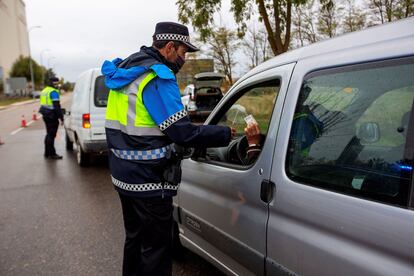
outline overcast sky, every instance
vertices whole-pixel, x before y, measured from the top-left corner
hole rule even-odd
[[[116,57],[126,58],[130,54],[137,51],[141,45],[151,45],[152,37],[156,23],[162,21],[177,21],[177,8],[175,4],[176,0],[118,0],[114,1],[104,0],[75,0],[67,1],[45,0],[24,0],[26,7],[26,12],[29,29],[34,26],[41,26],[41,28],[32,29],[29,34],[33,58],[44,66],[52,67],[57,74],[70,81],[75,81],[78,75],[89,68],[100,67],[105,59],[112,59]],[[232,18],[228,11],[229,5],[225,4],[220,18]],[[228,25],[233,22],[223,22]]]

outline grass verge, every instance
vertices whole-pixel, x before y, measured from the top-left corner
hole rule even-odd
[[[26,96],[28,97],[9,97],[2,95],[0,97],[0,106],[6,106],[14,103],[30,100],[33,98]]]

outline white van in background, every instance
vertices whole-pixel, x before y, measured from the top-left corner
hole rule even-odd
[[[105,115],[109,90],[105,85],[104,78],[101,74],[100,69],[97,68],[86,71],[80,75],[75,85],[70,111],[66,112],[65,117],[64,124],[66,136],[66,146],[67,150],[72,150],[75,142],[77,150],[77,161],[80,166],[85,166],[89,164],[91,155],[104,154],[107,152],[107,148],[105,132]]]

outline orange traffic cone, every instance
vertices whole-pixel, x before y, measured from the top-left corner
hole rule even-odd
[[[21,126],[22,127],[27,127],[26,121],[24,115],[22,115]]]
[[[33,113],[32,120],[35,121],[37,120],[37,114],[35,110],[33,110]]]

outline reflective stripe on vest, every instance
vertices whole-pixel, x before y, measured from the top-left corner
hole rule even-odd
[[[125,150],[111,149],[111,150],[116,157],[121,159],[130,160],[154,160],[164,158],[167,154],[167,152],[171,149],[170,145],[164,147],[156,149],[146,150],[141,151],[135,150]]]
[[[119,180],[115,178],[111,175],[112,181],[113,184],[118,187],[124,190],[136,192],[141,192],[159,190],[167,189],[170,190],[178,190],[179,185],[174,186],[167,183],[164,184],[160,183],[152,183],[134,184],[126,183]]]
[[[129,135],[144,136],[163,136],[163,134],[153,120],[145,107],[143,103],[142,95],[145,87],[149,82],[157,76],[155,72],[149,71],[142,75],[124,89],[119,91],[111,90],[108,97],[108,101],[106,113],[106,122],[105,127],[119,130]]]
[[[52,91],[57,91],[58,93],[60,92],[56,89],[52,87],[48,86],[46,86],[42,91],[40,97],[40,102],[41,106],[45,107],[49,109],[54,109],[52,101],[50,97],[50,95]]]

